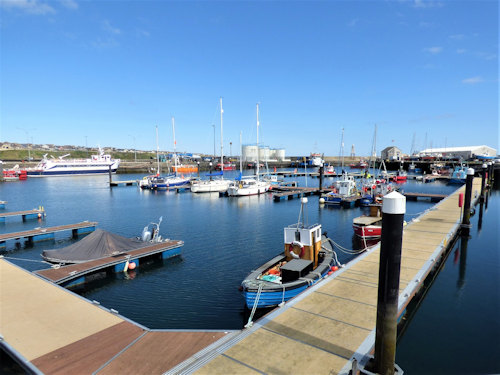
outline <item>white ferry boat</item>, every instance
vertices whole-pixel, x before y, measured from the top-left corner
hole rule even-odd
[[[109,173],[110,166],[112,173],[115,173],[118,168],[120,163],[120,159],[112,159],[110,155],[104,154],[103,150],[99,148],[99,155],[91,155],[91,158],[83,159],[65,159],[66,155],[56,158],[47,159],[47,153],[36,167],[27,169],[27,173],[29,177],[59,176],[76,175],[89,175]]]

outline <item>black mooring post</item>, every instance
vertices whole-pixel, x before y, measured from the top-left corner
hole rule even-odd
[[[466,184],[464,202],[464,209],[461,227],[464,235],[468,235],[470,227],[470,211],[472,191],[472,184],[474,176],[474,169],[470,168],[467,171]]]
[[[482,166],[482,174],[481,185],[481,189],[480,202],[483,202],[484,200],[485,195],[486,177],[488,169],[488,166],[485,162]]]
[[[467,249],[469,236],[463,235],[461,236],[460,249],[459,274],[459,278],[457,282],[457,286],[460,290],[464,287],[465,283],[466,271]]]
[[[493,164],[492,162],[488,162],[488,185],[490,185],[491,186],[494,179],[494,171]]]
[[[395,370],[396,341],[397,337],[398,301],[399,292],[401,257],[404,215],[406,210],[406,198],[398,192],[393,192],[384,196],[382,207],[382,229],[380,251],[379,280],[377,308],[376,331],[374,360],[375,372],[379,374],[388,375],[394,374]]]
[[[109,183],[111,187],[112,185],[112,172],[111,165],[109,165]]]
[[[319,191],[321,194],[323,187],[323,183],[324,167],[322,163],[319,168],[319,180],[320,178],[319,185]]]

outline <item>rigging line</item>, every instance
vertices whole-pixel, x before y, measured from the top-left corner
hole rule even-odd
[[[51,263],[44,261],[36,260],[32,259],[20,258],[6,256],[2,256],[2,258],[12,260],[17,260],[30,262],[43,263],[47,264],[51,264]]]

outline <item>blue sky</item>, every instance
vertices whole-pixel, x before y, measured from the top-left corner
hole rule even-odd
[[[201,1],[86,1],[0,0],[0,101],[1,141],[45,143],[126,147],[149,150],[156,148],[155,125],[159,125],[160,149],[172,149],[171,117],[175,115],[177,150],[204,153],[213,153],[215,123],[218,154],[220,138],[219,96],[224,98],[224,152],[238,154],[240,130],[245,144],[256,142],[256,102],[260,103],[260,141],[270,147],[285,148],[287,155],[302,155],[317,152],[339,155],[341,131],[345,127],[345,153],[349,154],[352,143],[358,155],[368,155],[371,150],[375,123],[378,127],[377,151],[394,144],[409,153],[415,136],[415,148],[475,145],[485,144],[498,149],[499,137],[498,58],[499,10],[497,1],[263,1],[255,2]]]

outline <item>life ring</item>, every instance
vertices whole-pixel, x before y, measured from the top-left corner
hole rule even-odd
[[[304,246],[301,242],[297,241],[292,241],[294,242],[290,243],[288,250],[291,257],[297,259],[302,258],[304,255]],[[300,254],[297,254],[293,251],[294,247],[295,246],[300,246],[301,249]]]

